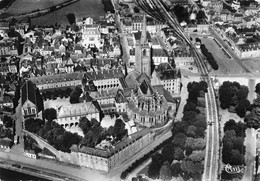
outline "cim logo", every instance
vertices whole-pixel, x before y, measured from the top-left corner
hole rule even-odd
[[[225,165],[225,170],[227,173],[234,174],[240,173],[244,172],[245,168],[245,166],[244,165],[240,166],[239,165],[237,166],[231,166],[230,164],[226,164],[228,165]]]

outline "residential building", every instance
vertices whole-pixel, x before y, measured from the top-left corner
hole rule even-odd
[[[25,157],[26,156],[30,158],[37,159],[37,156],[34,150],[24,150]]]
[[[10,150],[13,144],[13,143],[11,139],[6,137],[7,138],[1,138],[0,141],[0,148],[4,150]]]
[[[169,59],[169,57],[166,52],[162,49],[153,49],[152,52],[152,60],[154,65],[157,66],[161,64],[162,63],[168,63]]]

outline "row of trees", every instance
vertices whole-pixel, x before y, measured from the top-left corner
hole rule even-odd
[[[211,52],[210,53],[204,44],[201,44],[200,49],[201,47],[201,51],[206,58],[207,58],[208,62],[211,66],[213,70],[218,70],[218,68],[219,68],[217,63]]]
[[[220,108],[224,109],[228,108],[230,112],[236,112],[238,116],[243,117],[245,116],[247,110],[249,109],[250,103],[247,99],[249,91],[247,86],[241,85],[237,82],[234,82],[226,81],[220,86],[219,91]]]
[[[245,163],[245,157],[244,159],[245,151],[244,141],[245,133],[245,129],[247,128],[245,124],[240,122],[236,123],[234,120],[230,119],[229,121],[225,123],[224,128],[223,146],[222,153],[222,159],[223,163],[233,165],[244,165]],[[232,179],[243,176],[241,174],[237,174],[231,175],[233,174],[227,174],[224,170],[222,173],[222,179]]]
[[[200,110],[205,109],[204,95],[207,90],[207,83],[203,81],[199,82],[195,82],[189,83],[187,87],[189,94],[187,101],[187,103],[184,108],[182,121],[173,123],[172,131],[173,137],[172,141],[163,147],[161,153],[158,153],[153,156],[151,164],[149,166],[148,172],[148,176],[153,179],[159,178],[163,180],[171,180],[172,177],[177,177],[181,176],[185,179],[193,178],[200,179],[203,172],[203,162],[205,154],[204,150],[206,145],[204,137],[205,136],[206,122],[206,118],[204,112]]]
[[[124,171],[121,174],[121,179],[125,179],[128,175],[128,174],[132,172],[133,168],[134,169],[141,164],[146,160],[150,158],[152,156],[153,158],[155,154],[156,155],[159,153],[157,153],[160,148],[165,145],[172,140],[169,139],[165,141],[159,145],[153,150],[146,154],[141,158],[138,160],[137,160],[129,167]],[[134,177],[133,176],[132,181],[134,180],[135,181],[135,180],[140,181],[144,181],[145,179],[141,177],[143,176],[137,176],[139,177]]]

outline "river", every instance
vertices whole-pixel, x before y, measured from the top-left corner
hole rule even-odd
[[[87,17],[91,17],[95,20],[98,20],[100,16],[104,16],[105,14],[104,7],[101,1],[102,0],[81,0],[77,2],[61,9],[37,18],[33,18],[31,21],[33,25],[54,25],[55,23],[67,25],[69,24],[66,15],[70,13],[74,13],[76,17],[80,18]],[[46,8],[64,1],[66,0],[16,0],[12,5],[10,8],[8,8],[7,12],[11,14],[14,13],[22,13],[29,12],[33,10]]]
[[[0,168],[0,180],[5,181],[48,181],[48,180],[35,177],[28,175],[27,175],[17,172],[12,171],[5,169]]]

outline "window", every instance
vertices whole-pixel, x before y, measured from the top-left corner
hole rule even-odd
[[[27,110],[24,109],[24,115],[27,115]]]
[[[28,107],[28,112],[29,116],[31,113],[31,109],[32,108]]]
[[[36,113],[35,109],[32,109],[32,114],[35,114]]]

